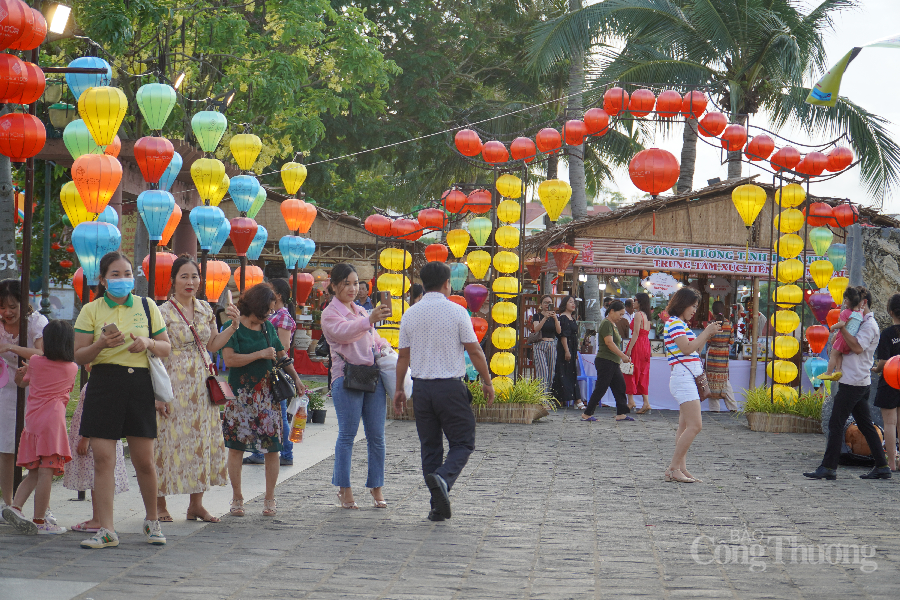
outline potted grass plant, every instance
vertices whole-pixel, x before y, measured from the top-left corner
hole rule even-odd
[[[750,430],[783,433],[822,433],[821,415],[824,396],[818,392],[805,392],[798,395],[776,391],[767,386],[761,386],[748,390],[745,394],[745,401],[742,413],[747,417]]]
[[[311,423],[324,424],[327,412],[324,407],[324,397],[319,392],[311,392],[309,396],[308,410]]]

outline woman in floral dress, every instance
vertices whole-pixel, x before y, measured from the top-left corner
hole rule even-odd
[[[210,402],[205,381],[208,375],[209,353],[220,350],[232,337],[234,329],[229,327],[216,334],[214,312],[208,303],[194,297],[200,286],[199,268],[190,256],[181,256],[173,262],[171,296],[160,308],[172,346],[172,352],[164,361],[171,378],[175,399],[167,416],[157,418],[158,433],[155,454],[158,477],[158,495],[157,504],[160,521],[171,522],[172,518],[166,507],[166,495],[191,494],[186,519],[219,522],[203,507],[203,493],[213,486],[223,486],[227,483],[226,453],[221,432],[219,408]],[[235,319],[239,313],[233,305],[225,311]],[[196,342],[192,328],[203,347],[202,353]]]

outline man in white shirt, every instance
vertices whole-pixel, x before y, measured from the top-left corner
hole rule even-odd
[[[844,356],[839,388],[834,398],[825,453],[821,465],[813,472],[803,473],[807,478],[834,480],[844,436],[844,427],[848,418],[852,414],[860,431],[865,436],[876,465],[871,472],[859,476],[864,479],[891,479],[891,471],[887,463],[881,440],[870,415],[868,403],[873,356],[879,340],[879,328],[870,310],[872,299],[870,292],[864,286],[858,286],[858,290],[862,299],[859,309],[863,311],[864,319],[855,337],[846,332],[845,322],[840,321],[834,325],[850,348],[850,353]]]
[[[489,406],[493,403],[494,394],[487,363],[466,310],[447,299],[451,293],[450,268],[443,262],[429,262],[420,273],[425,292],[423,298],[407,310],[402,317],[399,336],[399,355],[396,373],[399,384],[394,397],[395,411],[404,411],[406,398],[402,385],[409,367],[413,380],[413,403],[417,429],[420,440],[423,475],[431,494],[431,510],[427,518],[433,521],[442,521],[451,517],[449,492],[475,447],[475,420],[471,405],[471,394],[462,380],[466,372],[464,351],[468,351],[470,359],[481,377],[483,390]],[[445,461],[442,435],[448,439],[449,448]]]

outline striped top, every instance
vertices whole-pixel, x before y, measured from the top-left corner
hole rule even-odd
[[[676,317],[670,317],[665,325],[664,332],[664,338],[667,360],[669,365],[676,365],[680,362],[686,364],[693,362],[700,363],[699,353],[695,351],[688,356],[682,353],[675,341],[679,336],[686,336],[688,341],[694,341],[696,337],[693,332],[684,321]]]

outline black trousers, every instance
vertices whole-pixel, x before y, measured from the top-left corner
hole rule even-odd
[[[436,472],[446,481],[448,489],[452,487],[468,460],[475,447],[475,417],[471,407],[472,399],[470,392],[463,382],[457,379],[418,379],[413,380],[413,404],[417,429],[420,441],[422,468],[423,476]],[[443,441],[445,435],[450,447],[445,460]]]
[[[886,456],[882,448],[882,442],[873,423],[868,406],[869,386],[853,386],[839,383],[839,388],[834,400],[833,407],[829,423],[829,432],[826,449],[821,465],[832,470],[837,468],[841,449],[844,439],[844,426],[848,418],[852,414],[860,431],[864,436],[870,448],[877,467],[887,466]]]
[[[617,415],[629,414],[631,409],[627,406],[626,385],[619,363],[604,358],[596,357],[595,362],[597,377],[596,384],[584,413],[589,416],[594,414],[595,410],[606,393],[608,389],[612,390],[616,403]]]

